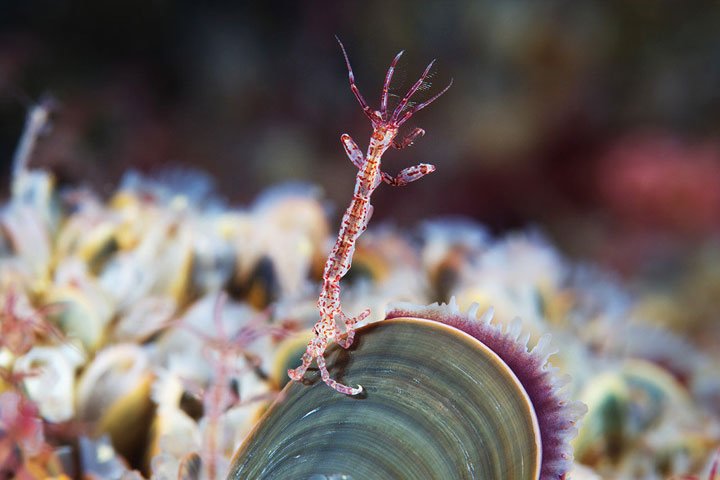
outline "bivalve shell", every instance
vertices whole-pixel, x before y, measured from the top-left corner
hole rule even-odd
[[[320,380],[318,373],[306,375],[310,386],[292,382],[283,391],[282,400],[272,406],[236,454],[229,478],[346,478],[481,478],[532,479],[540,476],[541,456],[538,421],[527,393],[512,370],[488,347],[462,331],[437,322],[414,318],[399,318],[367,326],[360,330],[352,349],[344,351],[335,345],[329,348],[326,357],[331,375],[349,384],[362,383],[366,393],[362,398],[342,396],[330,391]]]

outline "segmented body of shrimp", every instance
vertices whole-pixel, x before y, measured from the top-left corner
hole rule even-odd
[[[392,113],[387,112],[389,89],[395,67],[403,52],[397,53],[387,72],[382,92],[380,111],[374,111],[369,107],[357,88],[347,54],[338,38],[348,69],[350,87],[372,125],[373,131],[365,156],[349,135],[343,133],[341,140],[348,157],[358,169],[353,197],[343,217],[336,243],[325,265],[322,288],[317,304],[321,316],[313,328],[314,336],[302,357],[302,364],[295,369],[289,370],[288,374],[292,380],[300,380],[315,358],[323,380],[330,387],[343,394],[356,395],[362,392],[362,386],[352,388],[331,379],[324,360],[324,352],[330,340],[334,340],[345,349],[353,344],[356,324],[371,314],[368,308],[355,317],[347,317],[340,306],[340,280],[350,268],[357,238],[365,231],[373,210],[370,200],[371,195],[382,181],[394,186],[402,186],[414,181],[436,170],[432,164],[420,164],[404,169],[395,177],[381,171],[381,157],[388,148],[405,148],[426,132],[417,127],[401,141],[396,140],[399,129],[413,114],[427,106],[448,90],[453,81],[437,94],[422,103],[411,104],[410,99],[418,90],[428,86],[427,78],[434,60],[426,68],[420,78],[400,101]],[[340,333],[339,322],[344,324],[346,332]]]

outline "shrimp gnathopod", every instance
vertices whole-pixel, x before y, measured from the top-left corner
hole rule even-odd
[[[385,76],[379,112],[370,108],[356,86],[353,72],[343,44],[338,39],[348,70],[350,87],[372,125],[373,131],[365,156],[349,134],[341,135],[341,141],[348,157],[358,170],[353,197],[343,217],[336,242],[325,264],[322,287],[317,304],[321,316],[313,328],[314,337],[308,344],[300,366],[287,372],[291,380],[300,380],[315,358],[323,380],[330,387],[343,394],[356,395],[363,391],[362,385],[353,388],[331,379],[325,363],[324,353],[330,340],[334,340],[345,349],[353,344],[356,324],[369,316],[370,310],[366,309],[355,317],[349,317],[342,311],[340,303],[340,281],[350,268],[356,241],[360,234],[365,231],[373,210],[369,197],[382,181],[392,186],[402,186],[414,181],[434,171],[435,167],[429,164],[420,164],[404,169],[395,177],[381,170],[381,157],[390,146],[399,149],[412,145],[414,141],[425,133],[421,128],[415,128],[402,140],[396,139],[400,128],[413,114],[426,107],[449,89],[452,81],[441,91],[424,102],[414,104],[409,101],[416,92],[429,86],[427,79],[435,60],[433,60],[392,112],[388,112],[389,90],[395,67],[404,51],[399,52],[394,58]],[[339,323],[344,323],[345,332],[341,333]]]

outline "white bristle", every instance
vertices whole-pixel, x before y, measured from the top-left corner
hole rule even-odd
[[[475,302],[473,302],[468,309],[467,314],[468,319],[472,320],[476,320],[478,311],[480,307],[479,303]]]
[[[518,338],[522,331],[522,322],[519,317],[515,317],[506,327],[506,333],[516,342]]]
[[[493,307],[489,307],[481,316],[479,320],[483,323],[488,324],[492,321],[494,314],[494,309]]]
[[[552,347],[551,342],[551,336],[548,332],[540,337],[536,345],[531,352],[532,355],[538,357],[543,365],[546,363],[549,357],[558,351],[556,348]]]
[[[530,333],[526,332],[519,337],[518,342],[519,343],[527,350],[527,346],[530,338]]]
[[[554,376],[558,376],[560,375],[560,371],[558,367],[554,366],[555,365],[548,364],[545,369],[546,372]],[[555,353],[559,350],[556,348],[554,348],[552,353]]]
[[[553,386],[558,389],[563,387],[567,385],[571,382],[571,378],[569,374],[566,374],[562,375],[558,375],[553,377]]]
[[[452,296],[449,301],[448,306],[449,307],[452,314],[457,314],[459,313],[459,309],[455,296]]]
[[[576,422],[582,418],[588,411],[587,405],[579,401],[572,401],[567,405],[566,410],[569,416],[572,418],[573,422]]]

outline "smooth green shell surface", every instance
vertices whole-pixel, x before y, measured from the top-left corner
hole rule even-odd
[[[366,390],[359,398],[338,394],[323,383],[315,369],[306,373],[306,383],[291,382],[284,390],[284,398],[271,407],[235,455],[229,478],[234,479],[525,479],[537,478],[540,459],[537,422],[526,394],[514,375],[498,357],[480,342],[458,330],[435,322],[416,319],[393,319],[374,324],[359,330],[353,346],[346,351],[334,345],[325,354],[331,376],[349,385],[361,384]]]

